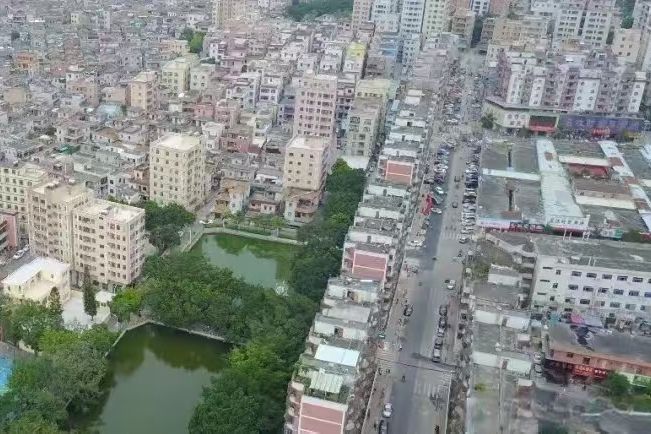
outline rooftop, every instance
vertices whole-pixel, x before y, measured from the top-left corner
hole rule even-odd
[[[38,257],[19,268],[10,274],[2,281],[3,285],[19,285],[23,284],[34,277],[43,270],[52,271],[55,273],[65,273],[70,267],[70,265],[51,258],[46,258]]]
[[[557,350],[561,349],[584,355],[606,356],[635,362],[651,366],[651,338],[647,337],[634,335],[630,333],[621,333],[613,330],[597,329],[579,326],[575,326],[565,323],[558,323],[551,326],[548,331],[549,348]]]
[[[152,147],[156,147],[165,148],[172,150],[184,151],[188,151],[192,150],[201,145],[199,136],[194,136],[183,134],[172,133],[165,136],[152,143]]]
[[[144,216],[144,210],[140,208],[108,201],[99,199],[97,199],[89,204],[79,209],[77,212],[81,214],[96,216],[103,216],[109,220],[119,221],[127,223],[140,216]]]
[[[290,152],[293,149],[302,149],[319,151],[323,151],[329,146],[329,142],[328,138],[323,137],[307,136],[294,136],[287,145],[286,152]]]

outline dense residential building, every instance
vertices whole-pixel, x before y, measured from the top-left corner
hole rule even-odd
[[[558,6],[558,12],[555,18],[553,37],[552,43],[554,48],[561,48],[565,43],[582,42],[597,49],[605,46],[615,11],[615,0],[561,0]]]
[[[453,13],[457,8],[452,0],[428,0],[425,5],[423,20],[423,32],[426,39],[429,39],[440,33],[449,31],[451,17]]]
[[[376,0],[372,2],[371,16],[370,20],[375,24],[375,34],[382,33],[397,33],[399,30],[400,17],[399,8],[400,2],[397,0]]]
[[[150,198],[160,204],[176,203],[192,211],[203,204],[207,192],[206,159],[204,147],[199,136],[194,136],[179,134],[169,134],[152,143],[150,147]]]
[[[180,57],[169,61],[163,65],[161,72],[161,86],[169,92],[174,94],[178,94],[186,91],[190,89],[191,68],[195,66],[200,62],[196,55],[187,55],[189,56]]]
[[[344,150],[345,155],[366,157],[370,158],[375,150],[377,143],[379,129],[381,124],[383,109],[382,99],[371,97],[356,97],[348,117],[348,125]]]
[[[27,212],[28,208],[27,199],[28,193],[31,188],[48,181],[48,175],[44,170],[34,164],[17,162],[16,164],[5,164],[0,167],[0,210],[5,211],[12,211],[16,213],[16,217],[20,232],[27,232]]]
[[[308,72],[300,78],[296,97],[293,134],[301,136],[315,136],[327,138],[333,144],[335,137],[335,110],[337,102],[337,79],[336,75],[316,74]]]
[[[330,144],[327,138],[308,136],[294,136],[287,145],[284,166],[283,178],[285,187],[314,191],[318,191],[322,189],[326,176],[331,156],[329,154],[330,148]]]
[[[246,5],[246,1],[242,0],[212,0],[213,5],[212,16],[212,21],[214,28],[221,29],[225,27],[232,21],[244,15]]]
[[[74,264],[76,256],[74,250],[74,219],[73,214],[76,209],[92,200],[92,191],[81,184],[75,182],[69,183],[54,181],[33,188],[28,191],[27,198],[29,231],[28,229],[31,250],[38,256],[50,257],[69,264]]]
[[[145,214],[144,209],[102,200],[96,199],[73,210],[73,227],[74,239],[73,246],[75,255],[74,268],[78,275],[88,273],[92,280],[109,289],[130,284],[140,275],[145,258],[144,254],[146,239],[144,226],[145,222]]]
[[[400,32],[403,42],[402,65],[410,65],[416,58],[419,54],[422,42],[423,21],[425,13],[426,0],[404,0],[401,7]]]
[[[371,17],[371,10],[373,6],[373,0],[354,0],[353,5],[352,17],[351,24],[353,30],[357,30],[363,24],[369,21]]]
[[[144,71],[141,72],[129,82],[129,105],[130,107],[139,109],[146,113],[159,109],[159,78],[157,72],[153,71]]]

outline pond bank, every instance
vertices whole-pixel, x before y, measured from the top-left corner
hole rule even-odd
[[[189,251],[201,239],[203,235],[213,235],[224,234],[244,237],[247,238],[265,241],[274,242],[291,245],[301,245],[301,242],[293,239],[279,237],[272,235],[257,234],[257,233],[217,226],[206,226],[201,229],[200,233],[193,235],[192,240],[183,247],[183,251]]]

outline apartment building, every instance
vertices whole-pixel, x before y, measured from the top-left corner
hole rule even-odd
[[[549,20],[548,18],[531,15],[525,15],[515,19],[509,18],[505,16],[494,18],[494,22],[491,40],[495,43],[510,44],[532,40],[539,40],[546,37]]]
[[[189,89],[193,91],[203,91],[207,90],[210,84],[210,80],[215,70],[215,65],[209,64],[200,64],[193,66],[190,70],[190,80]]]
[[[470,10],[476,14],[479,17],[487,15],[489,13],[490,7],[492,0],[470,0]]]
[[[354,0],[353,4],[353,8],[351,21],[351,25],[354,31],[358,30],[361,25],[369,21],[371,16],[371,11],[373,3],[373,0]]]
[[[15,212],[19,231],[23,233],[27,233],[27,195],[30,188],[34,187],[46,182],[49,178],[46,172],[37,166],[29,163],[6,164],[0,165],[0,210],[5,211],[11,211]]]
[[[28,217],[28,229],[31,251],[38,256],[50,257],[69,264],[74,264],[73,213],[75,209],[89,202],[92,198],[92,191],[84,186],[73,181],[65,182],[54,181],[28,189],[27,197]]]
[[[426,2],[423,21],[423,32],[425,39],[429,39],[443,32],[449,32],[451,16],[455,9],[453,0],[429,0]]]
[[[631,67],[618,65],[617,60],[610,52],[595,50],[574,55],[561,55],[547,57],[516,50],[501,53],[498,59],[498,84],[494,94],[505,103],[511,105],[564,110],[570,112],[619,113],[637,113],[642,101],[646,84],[646,74]]]
[[[615,0],[561,0],[556,17],[554,28],[552,46],[557,49],[562,47],[565,43],[579,42],[587,44],[595,48],[601,48],[605,46],[615,11]]]
[[[400,19],[399,6],[399,0],[375,0],[372,5],[371,16],[370,20],[375,24],[375,33],[394,33],[398,32]]]
[[[330,144],[326,138],[307,136],[296,136],[291,139],[286,148],[286,152],[284,164],[283,182],[285,187],[314,191],[319,191],[323,186],[329,166],[330,154],[329,156]]]
[[[315,74],[308,72],[300,78],[297,89],[294,116],[294,127],[293,134],[301,136],[315,136],[327,138],[334,144],[336,119],[335,112],[337,101],[337,77],[333,75]]]
[[[241,0],[213,0],[213,15],[212,13],[213,26],[217,29],[222,29],[228,25],[231,21],[243,16],[246,8],[246,2]]]
[[[165,63],[162,68],[161,75],[161,84],[169,93],[176,94],[184,92],[188,90],[190,85],[190,69],[199,64],[199,58],[195,55],[188,55],[171,60]]]
[[[423,20],[425,12],[425,0],[405,0],[402,2],[400,22],[400,32],[403,42],[403,46],[402,65],[409,65],[414,61],[420,51],[422,42]]]
[[[195,210],[204,203],[207,190],[206,162],[205,149],[199,136],[194,136],[172,133],[157,140],[150,145],[150,199],[160,204],[176,203],[191,211]]]
[[[632,65],[637,62],[641,47],[640,43],[642,38],[642,33],[640,29],[633,28],[629,29],[618,28],[614,30],[614,35],[611,47],[612,52],[617,58],[618,62],[622,65]]]
[[[383,110],[382,99],[371,97],[356,97],[348,117],[348,126],[346,136],[346,143],[344,147],[344,154],[351,156],[358,156],[370,158],[377,146],[379,128],[382,124],[382,114]]]
[[[639,318],[648,320],[651,316],[651,247],[646,244],[608,241],[559,240],[553,237],[538,236],[532,239],[536,256],[533,273],[532,306],[537,308],[550,307],[570,312],[591,312],[604,317],[633,320]]]
[[[473,11],[461,9],[454,12],[451,18],[450,31],[452,33],[459,36],[466,44],[467,47],[471,43],[474,26],[476,13]]]
[[[154,71],[143,71],[130,81],[128,86],[129,92],[129,105],[130,107],[139,109],[146,113],[157,110],[159,106],[159,80],[158,73]]]
[[[116,286],[123,286],[131,283],[140,275],[145,257],[144,252],[146,240],[145,229],[145,214],[144,209],[97,199],[77,208],[73,212],[73,227],[74,269],[78,275],[82,275],[87,271],[93,281],[98,283],[104,288],[112,289]]]

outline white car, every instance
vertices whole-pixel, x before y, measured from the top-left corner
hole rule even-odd
[[[19,251],[13,255],[13,259],[19,259],[23,257],[24,256],[24,252],[21,250]]]
[[[444,195],[445,193],[445,192],[442,188],[438,187],[436,187],[434,191],[440,195]]]
[[[386,418],[390,418],[392,415],[393,408],[391,403],[386,403],[384,406],[382,413],[382,416]]]

